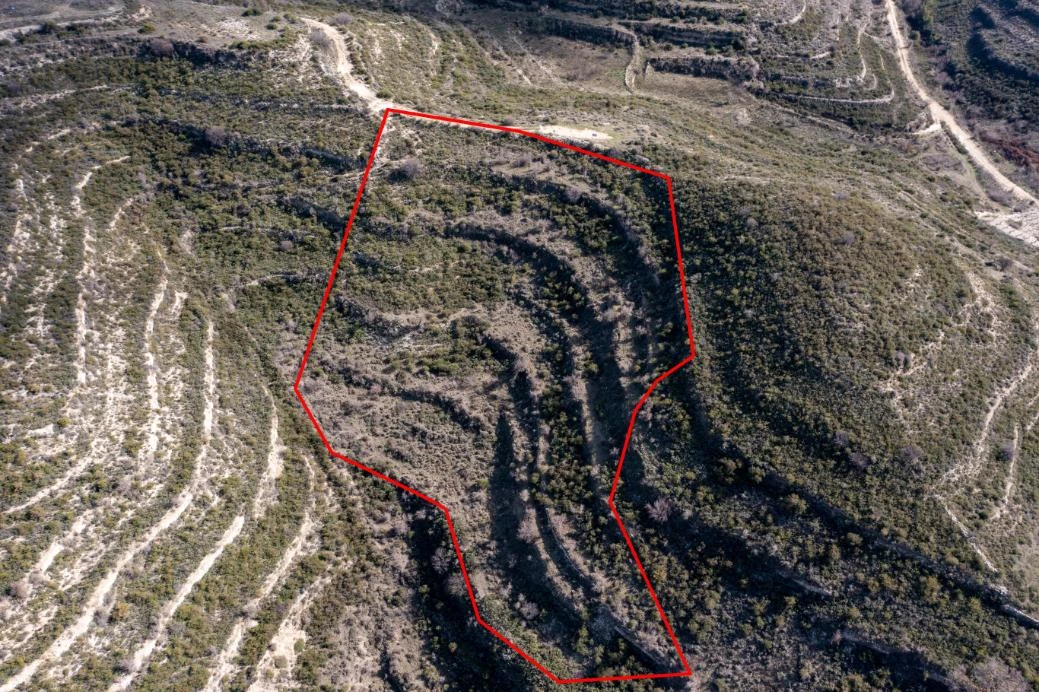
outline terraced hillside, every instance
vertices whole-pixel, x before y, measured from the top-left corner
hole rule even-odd
[[[529,651],[538,652],[547,639],[558,650],[534,656],[561,678],[601,676],[590,659],[593,646],[602,645],[609,660],[623,661],[629,646],[650,674],[684,668],[606,505],[630,412],[655,377],[688,356],[688,341],[660,349],[650,336],[687,332],[666,187],[662,179],[594,159],[589,167],[572,152],[535,142],[509,143],[493,132],[439,126],[417,129],[393,116],[384,157],[401,157],[401,142],[422,142],[421,158],[444,162],[464,151],[459,164],[440,168],[432,182],[421,159],[408,157],[396,169],[382,165],[368,182],[360,222],[353,227],[342,276],[330,296],[333,316],[313,345],[315,375],[304,377],[302,391],[335,450],[379,468],[449,506],[484,616]],[[441,574],[454,567],[454,549],[438,548],[433,565]],[[604,207],[599,200],[608,190],[624,201],[623,208]],[[447,587],[463,596],[467,593],[461,574],[452,574]],[[658,505],[661,520],[671,511],[663,498]],[[577,660],[561,669],[556,660],[565,655]],[[622,669],[606,671],[610,675],[638,673]]]
[[[960,111],[929,106],[930,80],[907,81],[917,57],[891,30],[886,5],[556,2],[537,10],[522,3],[241,7],[182,2],[110,8],[83,3],[5,17],[0,55],[4,206],[0,207],[0,464],[0,688],[267,689],[548,689],[553,683],[476,624],[442,515],[412,496],[330,458],[290,389],[384,108],[393,105],[519,126],[668,173],[673,181],[698,358],[657,387],[637,418],[617,497],[618,509],[698,680],[615,683],[614,687],[1022,689],[1039,683],[1039,435],[1034,209],[990,172],[1034,196],[1028,173],[971,130],[954,131]],[[394,118],[387,127],[302,388],[338,450],[428,490],[451,506],[483,615],[560,675],[640,674],[679,667],[605,502],[633,402],[688,349],[665,192],[658,180],[520,137]]]

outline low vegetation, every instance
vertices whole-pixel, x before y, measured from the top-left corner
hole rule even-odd
[[[547,689],[549,681],[475,624],[441,513],[328,456],[290,390],[377,126],[364,91],[328,67],[338,44],[302,20],[317,20],[343,37],[350,73],[378,97],[415,108],[553,132],[672,176],[698,357],[656,390],[637,420],[616,503],[697,677],[714,687],[1017,689],[1039,683],[1036,419],[1035,251],[976,222],[977,191],[959,169],[943,168],[956,151],[904,131],[918,114],[872,5],[854,6],[832,36],[826,8],[744,4],[735,11],[658,3],[551,6],[539,14],[511,3],[396,10],[359,2],[344,8],[182,5],[190,33],[159,4],[145,3],[98,24],[57,24],[4,39],[1,111],[4,204],[0,208],[0,424],[0,686],[187,689],[299,684],[310,689]],[[679,666],[605,502],[631,410],[652,379],[688,353],[666,192],[659,180],[524,138],[393,117],[388,125],[302,387],[337,449],[427,491],[450,506],[484,617],[561,675],[655,672]],[[644,69],[687,52],[688,65],[725,58],[727,68]]]

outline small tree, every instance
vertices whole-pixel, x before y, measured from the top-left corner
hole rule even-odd
[[[19,600],[25,600],[29,595],[30,591],[28,583],[24,579],[14,582],[9,586],[8,591],[11,596]]]
[[[919,460],[924,455],[921,449],[915,445],[909,445],[901,449],[900,456],[904,462],[911,463]]]
[[[448,572],[452,568],[454,555],[446,547],[441,547],[436,550],[431,560],[433,568],[437,573],[442,575]]]
[[[1001,461],[1006,462],[1013,460],[1015,453],[1015,447],[1013,441],[1005,441],[998,446],[997,455]]]
[[[785,505],[791,512],[798,515],[802,514],[807,510],[808,506],[807,502],[797,494],[790,494],[785,499]]]
[[[215,148],[223,147],[226,143],[228,138],[226,131],[222,126],[210,126],[205,129],[204,134],[204,140],[208,146]]]
[[[909,366],[911,362],[911,357],[905,353],[899,350],[894,353],[894,363],[899,369],[903,369]]]
[[[171,58],[175,56],[175,48],[173,44],[170,40],[163,38],[153,38],[148,42],[149,50],[154,57],[165,58]]]
[[[463,6],[460,0],[437,0],[435,7],[436,11],[441,14],[451,16],[462,12]]]
[[[521,593],[518,598],[515,606],[520,615],[526,620],[530,621],[534,619],[540,614],[540,610],[537,605],[531,602]]]
[[[869,467],[871,462],[868,456],[860,452],[851,452],[848,456],[851,467],[860,472],[866,471]]]
[[[423,171],[423,167],[420,161],[409,157],[403,161],[399,167],[394,171],[394,176],[397,180],[404,181],[410,181],[419,177]]]

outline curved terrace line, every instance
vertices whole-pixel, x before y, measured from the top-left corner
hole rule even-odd
[[[330,455],[426,502],[443,512],[476,621],[506,646],[556,683],[564,684],[689,677],[693,672],[641,561],[614,501],[619,486],[624,463],[639,412],[659,384],[692,361],[696,355],[672,181],[666,174],[539,134],[513,127],[389,107],[385,109],[332,268],[293,386],[294,391],[304,410]],[[662,179],[666,184],[689,349],[689,355],[653,380],[632,411],[608,498],[608,505],[683,667],[677,671],[610,676],[574,678],[560,678],[483,619],[478,606],[450,511],[446,505],[410,486],[337,451],[332,446],[301,391],[300,386],[355,218],[389,117],[393,115],[442,122],[457,126],[477,128],[520,135]]]

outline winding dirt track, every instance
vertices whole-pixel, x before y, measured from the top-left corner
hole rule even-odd
[[[949,111],[931,97],[915,77],[910,61],[909,50],[910,46],[902,30],[894,0],[885,0],[887,20],[894,40],[899,65],[907,82],[916,94],[927,106],[934,122],[939,123],[964,150],[977,167],[989,175],[999,187],[1020,201],[1032,204],[1039,203],[1035,196],[1009,179],[999,170],[973,138],[957,121]]]
[[[345,40],[340,32],[335,28],[325,23],[309,18],[302,18],[303,22],[313,30],[323,34],[327,43],[327,48],[333,63],[330,67],[333,74],[343,85],[347,89],[363,101],[373,115],[381,115],[384,110],[389,107],[396,107],[396,104],[378,97],[375,91],[353,74],[353,68]]]
[[[303,17],[302,21],[314,31],[324,35],[323,53],[331,60],[331,64],[326,60],[322,61],[322,68],[326,74],[337,80],[346,90],[363,101],[371,115],[381,117],[383,112],[389,108],[404,110],[408,108],[379,97],[374,90],[354,74],[348,48],[342,33],[332,25],[310,18]],[[583,129],[559,125],[544,125],[536,128],[540,133],[569,140],[601,142],[611,139],[610,135],[591,129]],[[465,126],[454,122],[455,126]]]

